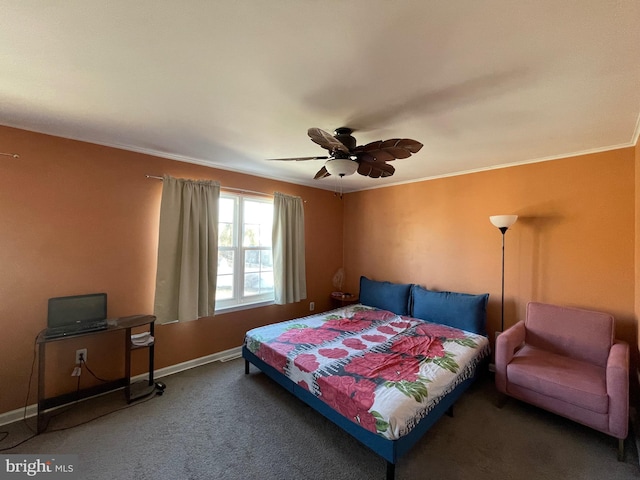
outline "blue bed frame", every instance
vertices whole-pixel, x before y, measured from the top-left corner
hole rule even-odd
[[[443,398],[407,435],[395,440],[390,440],[363,428],[335,411],[328,405],[305,389],[299,386],[281,373],[263,361],[247,349],[245,344],[242,349],[242,355],[245,360],[245,374],[249,374],[250,362],[268,376],[315,410],[326,417],[387,461],[386,480],[393,480],[395,476],[395,466],[399,458],[407,452],[446,412],[452,416],[454,404],[464,391],[473,383],[481,366],[482,362],[477,366],[473,376],[465,380]]]

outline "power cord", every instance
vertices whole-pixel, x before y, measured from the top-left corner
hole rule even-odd
[[[99,419],[120,411],[143,404],[154,399],[156,396],[151,396],[146,399],[133,403],[132,403],[114,410],[110,411],[92,418],[88,420],[66,427],[64,427],[43,432],[44,433],[50,433],[63,431],[78,427],[79,426],[87,424]]]
[[[12,449],[23,444],[38,435],[29,424],[27,421],[27,413],[28,403],[33,376],[36,357],[36,353],[37,337],[35,342],[34,340],[34,352],[26,398],[25,399],[25,403],[23,417],[23,421],[25,425],[32,433],[32,435],[12,446],[0,449],[0,452]],[[80,377],[78,377],[76,387],[76,399],[73,404],[49,416],[45,430],[52,418],[68,411],[79,401]],[[8,431],[4,432],[0,432],[5,434],[3,438],[0,441],[1,442],[7,439],[9,435]]]
[[[33,356],[27,391],[25,399],[24,409],[23,416],[22,420],[27,428],[32,432],[32,435],[28,437],[20,442],[10,447],[0,449],[0,452],[8,450],[16,447],[28,441],[37,436],[37,432],[31,427],[27,421],[27,412],[29,399],[33,377],[36,359],[37,345],[37,335],[34,339],[33,350]],[[2,431],[0,433],[4,435],[0,441],[1,442],[5,441],[9,436],[10,432],[6,431]]]
[[[140,405],[152,400],[156,397],[155,396],[151,396],[144,400],[133,403],[105,413],[79,423],[66,427],[51,430],[47,430],[43,431],[40,435],[57,432],[68,430],[75,428],[79,426],[88,424],[94,421],[120,411]],[[9,447],[0,449],[0,452],[8,451],[21,445],[32,439],[37,435],[35,434]],[[0,441],[4,441],[8,437],[8,432],[2,432],[7,434]]]
[[[34,434],[16,444],[12,445],[12,446],[0,449],[0,452],[2,452],[10,450],[19,446],[23,444],[37,436],[38,435]],[[3,441],[7,438],[8,434],[6,431],[7,435],[1,440]]]
[[[49,424],[52,419],[71,410],[79,402],[80,398],[80,387],[81,377],[79,374],[76,381],[75,400],[69,404],[64,407],[60,407],[56,412],[51,414],[48,416],[46,425],[44,427],[43,432],[47,429]]]
[[[77,377],[77,383],[75,395],[76,397],[75,401],[66,408],[62,409],[54,414],[50,415],[43,431],[46,432],[50,422],[54,418],[74,408],[80,400],[80,385],[81,377],[80,373]],[[111,382],[111,380],[104,379],[96,375],[89,367],[82,353],[80,353],[79,356],[80,363],[78,368],[82,368],[83,365],[91,375],[98,380],[105,383]],[[72,426],[59,429],[51,430],[51,432],[60,431],[75,427],[94,420],[102,416],[99,416],[87,421]],[[106,414],[109,414],[119,410],[115,410]],[[121,409],[127,408],[126,406]]]
[[[110,382],[112,380],[107,380],[100,377],[95,374],[89,367],[87,363],[84,358],[84,355],[80,354],[80,367],[84,366],[91,375],[98,380],[103,382],[106,383]]]
[[[144,400],[135,402],[92,418],[74,425],[48,431],[47,429],[51,419],[65,413],[77,405],[79,401],[80,383],[80,375],[78,375],[76,387],[76,399],[73,404],[49,416],[46,426],[41,434],[46,433],[50,433],[68,430],[79,426],[84,425],[122,410],[143,404],[153,399],[156,395],[151,396]],[[27,412],[36,359],[37,345],[37,335],[34,340],[33,358],[31,368],[25,401],[23,417],[22,419],[27,428],[32,432],[32,435],[21,441],[9,447],[0,448],[0,452],[8,451],[21,445],[39,435],[27,422]],[[106,383],[111,381],[97,376],[89,367],[84,359],[84,355],[80,354],[80,366],[84,365],[87,370],[92,376],[98,380]],[[5,441],[9,436],[10,432],[6,431],[0,431],[0,435],[3,435],[0,442]],[[162,392],[164,388],[159,389]]]

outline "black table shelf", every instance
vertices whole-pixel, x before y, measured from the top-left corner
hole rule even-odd
[[[154,389],[154,353],[155,341],[147,345],[132,345],[131,338],[132,329],[138,327],[149,326],[150,335],[154,338],[156,317],[152,315],[136,315],[109,320],[107,328],[103,330],[50,339],[45,338],[45,330],[41,331],[37,338],[39,362],[38,375],[37,433],[41,433],[46,426],[44,411],[74,401],[81,398],[85,398],[124,387],[125,396],[128,403],[153,393]],[[124,377],[96,386],[84,389],[79,391],[48,398],[45,395],[45,384],[46,345],[51,343],[112,332],[119,331],[124,333],[125,349],[125,368]],[[148,348],[149,364],[148,380],[131,384],[131,351]]]

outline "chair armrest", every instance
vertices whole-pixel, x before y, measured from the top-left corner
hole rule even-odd
[[[509,364],[518,348],[522,345],[525,339],[525,325],[524,321],[520,321],[496,337],[495,356],[495,369],[496,367],[495,378],[496,386],[499,391],[506,394],[507,390],[506,381],[507,383],[506,373],[507,365]]]
[[[609,429],[612,435],[620,439],[626,438],[628,432],[629,412],[629,345],[623,341],[615,340],[613,344],[607,361],[606,372],[606,386],[609,399]]]

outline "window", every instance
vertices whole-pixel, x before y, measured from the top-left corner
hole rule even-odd
[[[272,229],[273,201],[239,195],[222,193],[219,200],[219,212],[218,263],[216,297],[216,310],[270,301],[274,299],[272,250]]]

